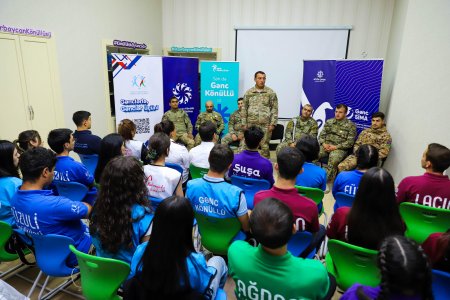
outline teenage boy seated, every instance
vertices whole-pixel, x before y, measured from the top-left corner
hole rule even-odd
[[[320,167],[313,163],[313,161],[317,160],[319,155],[320,147],[316,137],[309,135],[303,135],[300,140],[296,144],[296,148],[301,151],[305,158],[305,162],[303,166],[303,172],[296,177],[296,185],[306,187],[317,188],[321,189],[325,191],[327,187],[326,185],[327,181],[326,172]]]
[[[241,224],[242,230],[248,232],[248,222],[247,205],[243,190],[224,181],[224,177],[231,165],[234,156],[232,151],[227,145],[217,144],[212,148],[208,159],[210,167],[208,173],[203,178],[199,178],[188,181],[186,195],[190,200],[195,211],[201,214],[216,218],[238,218]]]
[[[314,236],[310,246],[301,255],[302,257],[310,253],[313,249],[318,247],[324,238],[326,229],[323,225],[319,225],[318,210],[317,206],[314,201],[299,194],[295,186],[296,176],[301,173],[304,162],[304,156],[297,148],[285,147],[278,152],[277,157],[277,162],[275,165],[275,169],[278,175],[275,183],[271,189],[257,192],[254,197],[254,204],[255,206],[264,199],[269,198],[274,198],[279,199],[290,207],[294,215],[295,221],[298,230],[311,232]]]
[[[245,150],[234,157],[233,163],[228,173],[229,178],[234,175],[251,178],[268,180],[271,186],[274,184],[273,171],[272,164],[269,159],[265,158],[259,154],[258,149],[260,143],[264,136],[264,132],[257,126],[252,126],[244,131],[244,141],[248,150]]]
[[[88,229],[80,220],[88,217],[92,208],[90,204],[83,202],[74,202],[67,198],[60,196],[55,196],[51,190],[44,190],[53,180],[56,159],[55,155],[51,150],[40,147],[28,150],[21,155],[19,165],[23,178],[23,184],[11,200],[11,209],[15,218],[16,224],[21,230],[28,234],[44,235],[49,234],[57,234],[70,237],[74,240],[74,246],[81,251],[87,253],[91,245],[91,239]],[[76,265],[76,259],[74,255],[70,255],[68,265]]]
[[[256,205],[250,217],[250,231],[258,243],[259,247],[254,247],[243,241],[236,241],[232,243],[228,251],[228,257],[229,273],[236,283],[235,292],[237,299],[329,299],[333,295],[336,284],[330,283],[329,276],[325,268],[320,261],[300,258],[292,256],[287,250],[287,244],[292,235],[296,230],[294,219],[291,209],[285,203],[273,198],[267,198]]]
[[[200,125],[199,130],[199,134],[201,138],[201,144],[193,148],[189,152],[189,159],[190,163],[197,167],[204,168],[210,168],[208,158],[211,150],[214,146],[217,139],[216,129],[217,129],[216,125],[212,121],[207,121]]]
[[[72,120],[77,127],[76,131],[73,134],[76,140],[74,151],[79,154],[84,154],[88,155],[93,154],[99,154],[100,148],[101,138],[97,136],[92,134],[90,130],[91,128],[91,114],[86,111],[78,111],[73,114]]]

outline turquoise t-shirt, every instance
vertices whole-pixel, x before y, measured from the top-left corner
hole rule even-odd
[[[3,221],[13,226],[15,223],[14,217],[11,211],[11,206],[10,201],[11,199],[17,191],[20,185],[22,185],[22,180],[18,178],[14,177],[4,177],[0,179],[0,221]]]
[[[329,289],[329,278],[326,269],[320,261],[295,257],[288,252],[282,256],[273,256],[263,250],[261,246],[257,247],[253,247],[246,242],[242,241],[235,241],[230,247],[228,251],[228,258],[229,272],[236,284],[235,292],[237,299],[277,299],[281,300],[296,299],[323,299],[326,295]]]

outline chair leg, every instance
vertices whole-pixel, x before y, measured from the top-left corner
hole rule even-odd
[[[41,276],[42,276],[43,272],[41,271],[40,271],[31,288],[27,296],[29,298],[31,298],[31,296],[35,289],[37,284],[38,284],[39,281]]]
[[[31,266],[29,266],[22,263],[0,274],[0,279],[5,279],[11,275],[15,275],[13,274],[21,268],[24,267],[22,271]]]
[[[38,296],[38,300],[39,300],[43,299],[41,298],[44,291],[45,291],[45,287],[47,286],[48,281],[50,277],[51,276],[47,276],[47,277],[44,283]]]
[[[52,290],[41,298],[41,295],[40,295],[38,299],[40,300],[44,300],[51,299],[52,297],[72,284],[72,279],[71,277],[66,280],[66,281],[62,283],[57,287]],[[75,281],[79,279],[80,278],[80,274],[78,273],[76,277],[73,281]],[[45,288],[46,283],[45,282],[44,286]],[[41,294],[43,290],[45,289],[43,288],[41,292]]]

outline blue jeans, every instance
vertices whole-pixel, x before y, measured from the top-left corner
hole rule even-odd
[[[214,276],[213,280],[211,282],[209,287],[212,291],[212,298],[210,299],[214,300],[216,296],[217,291],[219,288],[223,288],[226,282],[228,273],[228,269],[226,264],[223,258],[219,256],[212,256],[207,262],[207,266],[212,267],[216,269],[216,273]]]

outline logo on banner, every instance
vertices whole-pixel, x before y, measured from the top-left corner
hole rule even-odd
[[[138,87],[140,90],[142,87],[146,87],[145,82],[145,77],[141,75],[135,75],[134,77],[133,75],[132,86],[133,87]]]
[[[324,72],[321,70],[319,70],[316,75],[316,77],[312,80],[317,83],[321,83],[326,81],[326,78],[324,78]]]
[[[229,72],[229,70],[228,69],[224,69],[220,67],[219,67],[215,64],[211,66],[213,67],[212,68],[213,72]]]
[[[186,84],[188,83],[177,83],[175,87],[175,88],[172,89],[172,91],[174,95],[179,101],[180,104],[187,104],[192,98],[192,89]]]

